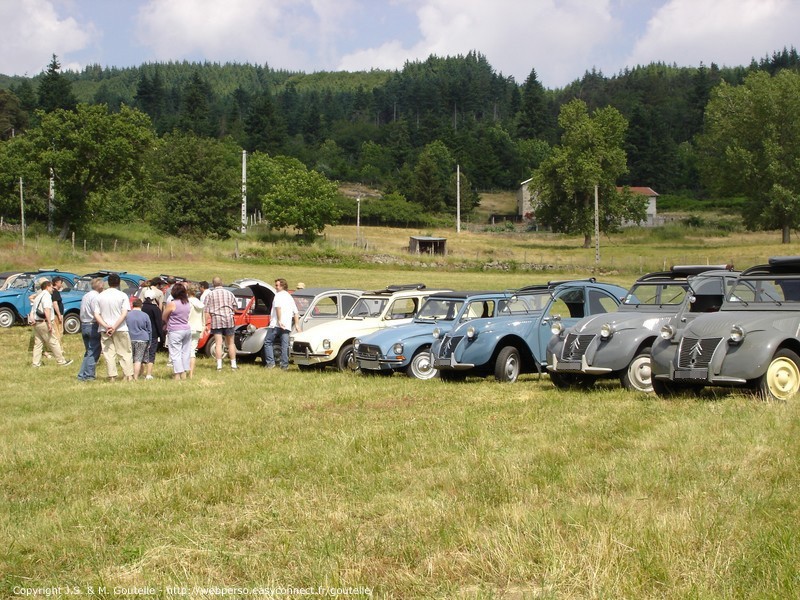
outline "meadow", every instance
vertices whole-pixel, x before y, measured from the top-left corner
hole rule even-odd
[[[30,368],[29,329],[19,326],[0,332],[2,434],[0,446],[0,597],[58,596],[163,598],[262,597],[309,595],[404,598],[786,598],[800,594],[800,500],[798,403],[766,403],[743,394],[706,391],[699,397],[669,400],[625,392],[613,381],[589,391],[556,391],[546,377],[525,376],[511,386],[475,378],[459,384],[328,372],[267,371],[257,362],[217,373],[212,361],[200,359],[194,380],[173,382],[160,355],[154,381],[78,383],[77,366]],[[286,277],[293,284],[380,287],[393,282],[425,281],[430,286],[475,289],[507,288],[564,276],[592,275],[628,285],[639,271],[674,256],[676,262],[763,262],[770,254],[791,254],[774,233],[687,237],[643,242],[630,232],[610,239],[601,269],[593,266],[594,249],[580,249],[574,237],[448,232],[453,252],[449,257],[402,257],[403,240],[417,232],[363,231],[369,249],[353,248],[354,228],[332,228],[322,249],[245,239],[204,243],[164,239],[159,250],[121,236],[117,252],[83,251],[47,240],[3,240],[0,261],[7,266],[57,266],[82,272],[105,266],[150,274],[170,272],[197,278]],[[83,344],[74,335],[66,339],[67,356],[79,359]],[[526,254],[546,257],[547,269],[527,268]]]

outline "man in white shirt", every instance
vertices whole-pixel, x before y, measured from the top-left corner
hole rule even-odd
[[[40,285],[41,292],[34,298],[31,307],[31,312],[35,321],[33,327],[34,337],[33,356],[33,367],[41,367],[43,350],[47,348],[56,359],[59,366],[66,366],[74,362],[64,358],[60,342],[56,336],[54,330],[55,317],[52,298],[52,281],[45,280]]]
[[[276,338],[280,339],[281,353],[280,367],[284,370],[288,370],[289,356],[289,338],[293,323],[297,331],[301,330],[298,311],[294,300],[287,290],[288,284],[284,278],[275,279],[275,287],[277,292],[273,300],[269,329],[264,342],[263,352],[264,366],[268,368],[275,368],[274,343]]]
[[[119,289],[120,281],[119,275],[113,273],[108,276],[108,289],[99,294],[94,312],[102,342],[102,351],[107,364],[109,381],[115,381],[118,374],[115,360],[118,358],[125,380],[133,380],[133,368],[131,342],[126,322],[126,318],[130,305],[130,300],[126,294]]]

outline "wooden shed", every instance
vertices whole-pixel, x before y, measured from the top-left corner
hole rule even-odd
[[[413,254],[417,254],[446,255],[446,244],[447,238],[424,236],[411,236],[409,244],[409,252]]]

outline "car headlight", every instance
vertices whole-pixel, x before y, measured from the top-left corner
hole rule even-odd
[[[401,355],[403,353],[404,345],[401,343],[395,343],[392,348],[393,353],[397,355]]]
[[[730,343],[735,344],[740,344],[746,336],[746,332],[742,326],[737,324],[732,326],[729,336]]]
[[[675,330],[670,324],[666,324],[661,327],[660,332],[660,337],[665,340],[671,340],[675,334]]]
[[[614,329],[613,325],[609,323],[606,323],[601,326],[599,334],[602,340],[606,340],[610,339],[614,333]]]
[[[466,331],[466,337],[471,340],[475,338],[477,335],[477,331],[474,326],[469,326]]]
[[[564,327],[562,323],[558,320],[555,321],[551,323],[551,333],[554,335],[559,335],[564,331]]]
[[[357,352],[361,344],[360,339],[356,339],[354,342],[353,347]]]
[[[252,324],[248,324],[247,328],[247,332],[250,334],[254,333],[257,329],[256,326],[251,323]]]
[[[328,339],[324,339],[322,342],[322,346],[324,350],[330,350],[331,348],[331,341]]]
[[[442,333],[441,329],[439,327],[435,327],[432,333],[434,339],[439,339]]]

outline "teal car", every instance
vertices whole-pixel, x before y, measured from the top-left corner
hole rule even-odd
[[[409,377],[419,379],[431,379],[439,374],[433,367],[430,349],[435,337],[442,335],[454,327],[477,318],[484,318],[495,315],[501,302],[509,300],[510,292],[442,292],[429,297],[411,323],[374,332],[356,340],[354,344],[356,359],[362,373],[367,374],[373,373],[390,375],[396,372],[405,372]]]
[[[148,278],[137,274],[133,274],[123,271],[103,270],[86,274],[76,279],[73,287],[69,290],[62,290],[62,301],[64,305],[64,332],[68,334],[77,334],[81,331],[80,314],[80,305],[84,295],[91,290],[91,280],[98,277],[106,281],[111,273],[117,273],[120,277],[120,289],[129,296],[133,295],[139,288],[139,282]]]
[[[584,280],[572,280],[524,287],[509,295],[508,299],[499,302],[496,314],[460,324],[434,341],[431,350],[434,365],[443,380],[463,380],[468,375],[484,376],[492,375],[501,382],[514,382],[521,373],[544,372],[546,361],[546,349],[555,329],[572,326],[585,316],[616,311],[627,290],[617,285],[598,282],[592,278]]]
[[[41,269],[37,271],[25,272],[19,275],[8,288],[0,292],[0,328],[10,328],[16,323],[24,323],[27,318],[31,308],[30,296],[39,291],[42,281],[51,280],[57,276],[63,277],[64,285],[62,294],[72,289],[78,277],[75,273],[62,272],[56,269]]]

